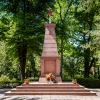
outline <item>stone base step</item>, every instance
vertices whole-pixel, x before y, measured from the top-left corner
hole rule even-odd
[[[52,84],[38,84],[40,83],[35,84],[29,83],[31,84],[24,84],[26,83],[22,84],[21,86],[17,86],[16,89],[12,89],[11,91],[7,92],[5,92],[5,95],[9,95],[7,96],[12,95],[75,95],[90,96],[96,96],[96,93],[92,92],[84,87],[85,86],[82,86],[78,84],[71,84],[73,83],[62,84],[64,83],[60,84],[56,83]]]
[[[88,92],[6,92],[5,94],[6,96],[11,95],[74,95],[87,96],[96,96],[96,93]]]
[[[20,86],[50,86],[48,87],[52,86],[50,87],[55,86],[79,86],[79,84],[74,84],[70,83],[66,84],[62,83],[63,84],[59,83],[61,84],[56,83],[50,84],[46,83],[48,84],[33,84],[29,83],[31,84],[25,84],[25,83]]]
[[[31,86],[19,86],[15,88],[20,89],[84,89],[84,87],[76,86],[72,87],[74,86],[49,86],[51,87],[47,86],[33,86],[35,87]]]
[[[11,92],[90,92],[90,90],[84,89],[12,89]]]

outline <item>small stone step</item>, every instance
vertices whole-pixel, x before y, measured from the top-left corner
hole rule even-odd
[[[11,92],[90,92],[90,90],[84,89],[12,89]]]
[[[83,92],[79,93],[81,92],[6,92],[5,94],[6,96],[11,95],[74,95],[87,96],[96,96],[96,93],[86,92],[85,93]]]
[[[61,84],[55,83],[53,84],[22,84],[22,86],[79,86],[79,84],[71,84],[73,83],[65,84]]]
[[[63,86],[49,86],[51,87],[47,86],[18,86],[15,88],[20,89],[46,89],[44,88],[49,89],[57,89],[55,88],[62,89],[84,89],[84,87],[80,86],[82,87],[76,86],[65,86],[67,87]]]

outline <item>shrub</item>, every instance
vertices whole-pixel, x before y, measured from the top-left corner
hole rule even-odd
[[[1,75],[0,80],[0,88],[11,88],[12,86],[12,88],[17,86],[23,83],[22,81],[19,81],[14,78],[11,80],[8,76],[4,75]]]
[[[15,81],[9,80],[11,81],[0,81],[0,88],[12,88],[22,84],[24,82],[20,81],[17,81],[19,80]]]
[[[0,81],[10,81],[10,78],[7,76],[2,74],[0,78]]]
[[[96,79],[88,78],[79,78],[77,79],[77,83],[79,83],[79,84],[84,86],[88,88],[100,88],[100,79]]]
[[[72,80],[71,79],[63,78],[62,81],[65,82],[71,82]]]
[[[36,78],[31,78],[33,77],[29,78],[25,78],[24,81],[28,81],[29,82],[34,81],[38,81],[40,79]]]

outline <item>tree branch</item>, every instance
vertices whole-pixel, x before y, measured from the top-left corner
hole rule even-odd
[[[63,19],[64,21],[67,15],[67,13],[73,1],[74,0],[71,0],[67,8],[65,15],[64,14],[64,19]]]
[[[61,13],[62,11],[61,10],[61,6],[59,0],[57,0],[58,4],[60,8],[60,16],[62,23],[63,21]]]

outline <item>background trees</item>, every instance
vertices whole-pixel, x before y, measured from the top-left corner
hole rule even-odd
[[[55,1],[49,0],[48,1],[42,0],[0,0],[1,13],[0,14],[0,67],[2,70],[0,71],[0,75],[5,74],[12,78],[12,76],[18,79],[24,80],[25,77],[34,77],[39,76],[40,66],[39,58],[41,55],[44,36],[44,23],[49,21],[48,20],[47,9],[53,9],[52,22],[55,22],[57,26],[56,28],[58,49],[59,53],[61,57],[61,72],[62,78],[68,77],[71,78],[77,76],[83,77],[83,73],[84,73],[84,77],[89,77],[89,75],[94,71],[90,68],[94,67],[99,69],[99,58],[100,60],[99,53],[99,42],[98,42],[100,38],[99,34],[100,26],[100,21],[99,17],[100,13],[100,5],[98,0],[84,0],[86,1],[80,0],[53,0]],[[95,75],[97,78],[96,72]]]
[[[92,48],[91,46],[91,42],[93,39],[92,35],[95,30],[96,32],[97,28],[95,24],[99,22],[96,22],[97,19],[96,18],[97,15],[98,17],[99,9],[98,1],[92,0],[88,0],[86,1],[80,2],[80,4],[78,8],[76,8],[77,12],[76,10],[75,16],[77,20],[78,20],[80,25],[82,29],[80,30],[79,31],[80,34],[82,34],[82,37],[81,42],[84,42],[81,44],[85,45],[83,46],[84,50],[83,48],[84,52],[83,50],[84,64],[84,77],[88,77],[87,78],[89,77],[89,72],[92,66],[95,66],[96,58],[93,56],[95,56],[95,52],[96,48]]]

